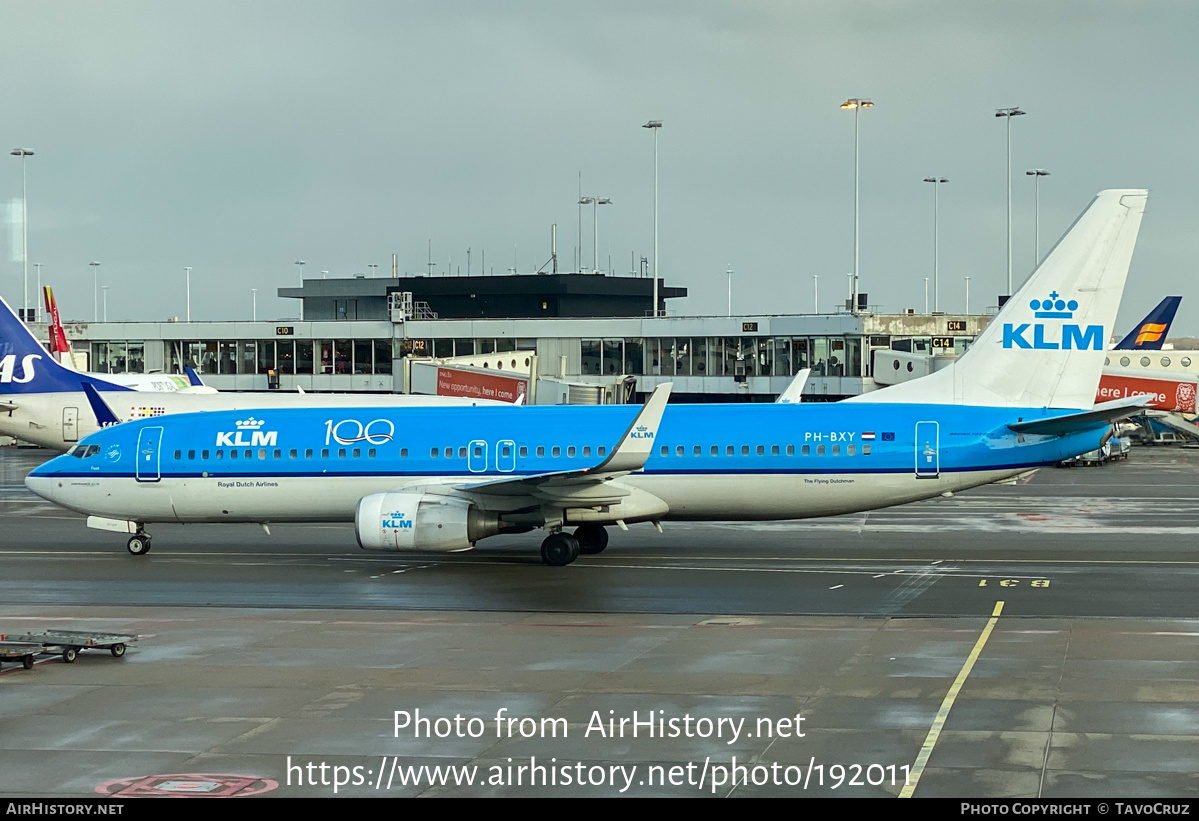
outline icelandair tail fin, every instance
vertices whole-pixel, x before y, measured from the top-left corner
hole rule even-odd
[[[190,385],[194,387],[199,387],[204,386],[204,383],[192,366],[185,366],[184,371]]]
[[[73,370],[73,364],[71,354],[71,347],[66,338],[64,329],[60,319],[59,311],[50,286],[44,286],[43,293],[47,314],[50,319],[49,330],[50,352],[59,363]]]
[[[1146,189],[1117,189],[1100,192],[1027,281],[1021,286],[958,361],[925,377],[844,400],[877,403],[937,403],[982,406],[1090,409],[1094,402],[1105,355],[1104,348],[1114,324],[1147,199]]]
[[[1174,318],[1182,297],[1178,296],[1168,296],[1161,301],[1128,335],[1114,347],[1118,350],[1160,350]]]
[[[121,391],[129,389],[106,381],[72,371],[59,364],[38,341],[2,298],[0,298],[0,396],[49,392],[80,392],[82,381],[90,384],[99,391]]]

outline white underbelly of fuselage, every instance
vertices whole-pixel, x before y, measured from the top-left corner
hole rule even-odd
[[[45,479],[46,486],[32,486],[39,494],[58,501],[52,482],[71,482],[71,508],[92,515],[146,522],[210,523],[215,522],[352,522],[358,501],[369,494],[441,485],[465,485],[480,482],[481,475],[431,478],[425,477],[290,477],[166,478],[152,483],[131,479]],[[631,474],[619,482],[650,492],[667,503],[671,511],[663,519],[684,521],[773,520],[798,519],[851,513],[926,499],[1007,478],[1023,471],[1005,470],[942,473],[937,478],[918,478],[912,473],[812,474]]]

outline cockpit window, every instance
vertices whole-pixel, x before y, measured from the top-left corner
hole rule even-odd
[[[74,445],[66,454],[78,458],[88,458],[97,455],[100,451],[100,445],[94,445],[88,446],[80,445]]]
[[[87,447],[86,453],[84,454],[84,458],[89,458],[98,454],[101,449],[99,445],[92,445]]]

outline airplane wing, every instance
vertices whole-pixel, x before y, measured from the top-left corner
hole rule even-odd
[[[1150,396],[1137,395],[1098,404],[1092,410],[1048,418],[1008,423],[1007,427],[1015,432],[1043,435],[1063,435],[1097,429],[1116,421],[1134,415],[1145,408],[1153,400]]]
[[[665,383],[657,387],[606,459],[594,467],[571,471],[559,471],[499,480],[455,485],[454,489],[476,495],[576,502],[590,505],[611,503],[631,494],[631,489],[609,485],[612,480],[642,468],[652,453],[656,436],[673,384]]]

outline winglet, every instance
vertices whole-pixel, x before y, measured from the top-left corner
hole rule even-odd
[[[606,460],[590,470],[589,473],[629,472],[642,469],[652,452],[656,436],[672,387],[672,382],[658,385]]]
[[[94,386],[86,382],[81,382],[81,386],[90,404],[98,424],[102,428],[117,424],[121,421],[104,401]]]
[[[798,371],[793,379],[784,391],[775,401],[779,404],[785,404],[798,403],[802,402],[802,393],[811,372],[811,368],[806,368]]]
[[[190,385],[194,387],[197,386],[204,386],[203,382],[194,369],[190,366],[186,366],[184,370]]]

